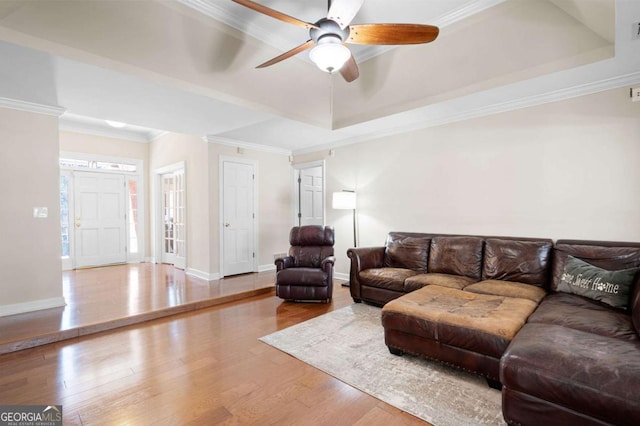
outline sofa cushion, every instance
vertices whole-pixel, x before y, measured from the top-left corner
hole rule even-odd
[[[526,299],[530,300],[538,304],[546,296],[546,291],[540,287],[534,285],[500,280],[485,280],[465,287],[464,290],[479,294],[483,294],[510,297]]]
[[[419,272],[408,269],[400,268],[372,268],[360,272],[358,277],[361,284],[365,286],[369,286],[402,292],[404,292],[404,282],[406,278],[419,274]]]
[[[493,279],[525,283],[543,287],[547,285],[550,273],[550,257],[552,246],[552,240],[531,241],[488,238],[485,242],[483,268],[482,275],[485,280]]]
[[[640,342],[605,337],[561,326],[535,323],[528,323],[519,332],[501,359],[500,380],[506,388],[524,393],[551,403],[597,419],[607,424],[640,424],[640,399],[637,394],[640,387]]]
[[[542,301],[537,309],[528,319],[528,323],[553,324],[599,335],[627,340],[637,340],[638,336],[635,330],[629,315],[621,311],[611,309],[597,302],[574,295],[563,293],[555,293],[549,295]]]
[[[481,237],[459,236],[442,236],[440,237],[434,237],[431,241],[431,245],[429,256],[428,268],[429,272],[467,276],[480,281],[482,269],[483,241]]]
[[[428,273],[424,274],[421,274],[410,277],[405,280],[404,292],[410,292],[419,289],[428,285],[438,285],[440,286],[458,289],[462,289],[468,285],[477,281],[473,278],[457,275],[434,273]]]
[[[396,234],[389,234],[385,249],[384,266],[389,267],[404,268],[419,271],[426,271],[431,237],[421,237],[407,236]]]
[[[562,292],[575,294],[599,301],[616,308],[623,309],[627,309],[635,278],[638,272],[639,268],[633,268],[614,271],[599,268],[572,256],[567,256],[564,268],[557,287],[558,292]]]
[[[384,306],[382,312],[383,324],[385,328],[399,326],[403,332],[438,341],[447,345],[498,358],[502,355],[511,340],[524,324],[527,318],[538,304],[529,300],[477,294],[435,285],[430,285],[391,301]]]

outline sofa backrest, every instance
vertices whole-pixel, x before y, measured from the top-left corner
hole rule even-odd
[[[556,291],[565,267],[566,260],[569,255],[601,268],[614,271],[619,270],[640,267],[640,243],[622,242],[575,240],[558,240],[555,245],[553,253],[551,289]],[[640,276],[640,272],[635,279],[634,288],[630,302],[631,307],[637,304],[640,308],[640,301],[638,301],[638,295]],[[634,312],[634,323],[637,330],[640,325],[640,319],[637,312]]]
[[[308,225],[307,226],[293,227],[290,232],[289,241],[291,245],[289,252],[289,256],[294,257],[294,267],[307,267],[320,268],[322,262],[326,257],[334,255],[334,230],[332,226]]]
[[[432,273],[437,273],[461,275],[481,280],[482,267],[483,249],[484,241],[482,237],[472,236],[435,236],[431,240],[428,263],[428,271]]]
[[[391,267],[404,268],[426,272],[429,252],[432,235],[430,234],[392,232],[388,234],[385,246],[384,263],[384,267]]]
[[[510,237],[490,237],[485,240],[482,274],[482,280],[499,280],[512,281],[534,285],[548,289],[548,285],[551,267],[551,254],[554,242],[550,239],[536,239],[530,238],[522,239]]]

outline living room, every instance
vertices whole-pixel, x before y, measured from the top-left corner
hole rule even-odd
[[[176,60],[175,69],[167,69],[165,51],[146,57],[136,50],[154,44],[127,47],[103,26],[100,40],[72,39],[88,30],[69,26],[66,33],[54,31],[60,20],[74,22],[73,9],[81,17],[91,11],[74,9],[73,2],[66,2],[60,13],[38,2],[23,10],[13,1],[2,5],[2,50],[14,59],[2,63],[0,132],[3,136],[2,175],[10,183],[2,233],[13,245],[4,245],[2,259],[6,278],[0,306],[62,304],[59,221],[33,219],[33,207],[47,205],[51,219],[57,216],[60,151],[141,159],[147,172],[147,215],[152,211],[151,175],[155,169],[180,161],[185,161],[189,223],[187,230],[187,271],[213,280],[220,272],[220,217],[218,196],[220,157],[233,157],[257,162],[258,268],[273,266],[273,255],[288,250],[287,236],[292,223],[292,165],[324,162],[327,223],[336,227],[336,277],[347,278],[350,266],[345,252],[353,245],[351,213],[330,208],[329,194],[346,189],[358,192],[358,246],[380,246],[389,231],[404,231],[625,241],[640,241],[640,145],[640,103],[630,100],[630,88],[640,85],[639,40],[632,38],[633,23],[640,20],[637,1],[604,2],[614,9],[613,42],[549,1],[536,10],[557,33],[568,30],[565,57],[522,62],[551,41],[517,38],[533,50],[514,59],[515,67],[497,74],[479,62],[456,63],[470,72],[456,74],[458,85],[444,79],[451,70],[443,70],[427,50],[427,60],[408,78],[431,92],[411,94],[411,87],[402,89],[403,102],[390,96],[399,86],[383,80],[385,71],[396,78],[409,71],[392,71],[391,63],[411,64],[414,49],[388,51],[361,64],[361,81],[348,84],[335,75],[332,83],[309,63],[292,59],[268,70],[254,70],[255,65],[280,52],[178,3],[166,7],[153,2],[139,2],[134,16],[177,12],[183,27],[204,21],[216,38],[197,49],[214,49],[225,43],[244,46],[235,60],[223,61],[212,68],[203,55],[189,75],[183,77],[186,60]],[[63,127],[62,112],[119,120],[169,132],[145,143],[78,132],[78,127]],[[443,29],[442,38],[424,46],[436,48],[438,41],[465,49],[469,62],[476,44],[465,47],[456,37],[469,36],[472,27],[523,14],[512,2],[498,2],[496,12],[489,8]],[[75,71],[95,67],[107,88],[122,97],[119,111],[95,101],[101,94],[91,81],[78,86],[82,96],[71,97],[72,87],[51,85],[85,75]],[[201,127],[203,122],[216,122],[210,114],[193,115],[199,102],[203,110],[212,106],[195,95],[223,98],[234,107],[210,109],[224,123]],[[166,87],[166,98],[148,97],[141,82]],[[154,125],[138,110],[153,110],[154,104],[164,104]],[[199,124],[190,127],[170,115],[182,116],[182,108]],[[147,232],[144,257],[155,258],[151,232]],[[178,87],[187,91],[184,104],[170,104]],[[233,121],[232,109],[247,113],[246,121]],[[282,145],[257,145],[260,136]],[[307,100],[304,108],[292,100],[300,96]],[[445,89],[425,88],[432,80]],[[333,93],[333,116],[329,115],[331,89]],[[207,75],[216,75],[216,81],[204,82]],[[306,133],[321,122],[318,132]],[[525,23],[535,29],[536,18]],[[122,19],[113,9],[111,19]],[[232,48],[222,58],[234,57]],[[230,94],[225,86],[237,88]]]

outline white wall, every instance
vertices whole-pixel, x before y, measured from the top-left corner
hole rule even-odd
[[[0,233],[3,242],[0,246],[0,269],[3,273],[0,289],[0,316],[64,305],[62,290],[58,154],[59,150],[57,117],[9,109],[0,108],[0,179],[3,183],[2,204],[0,211]],[[48,218],[38,219],[33,217],[33,207],[48,207]]]
[[[359,246],[382,245],[389,230],[451,233],[635,241],[640,241],[640,103],[630,103],[628,87],[569,100],[423,130],[336,149],[335,157],[327,159],[327,192],[354,188],[358,191]],[[348,273],[349,267],[345,252],[352,244],[351,213],[328,208],[328,223],[336,226],[336,268],[339,273]],[[324,153],[296,158],[300,162],[322,157]]]

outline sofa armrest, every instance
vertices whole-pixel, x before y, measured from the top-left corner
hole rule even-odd
[[[281,258],[277,258],[274,262],[276,266],[276,270],[279,271],[288,268],[292,267],[294,265],[294,261],[293,257],[289,256],[288,256]]]
[[[357,302],[361,302],[361,285],[359,279],[359,272],[363,270],[374,268],[379,268],[384,266],[384,262],[385,246],[373,247],[351,248],[346,252],[351,261],[350,270],[350,290],[352,298]]]

